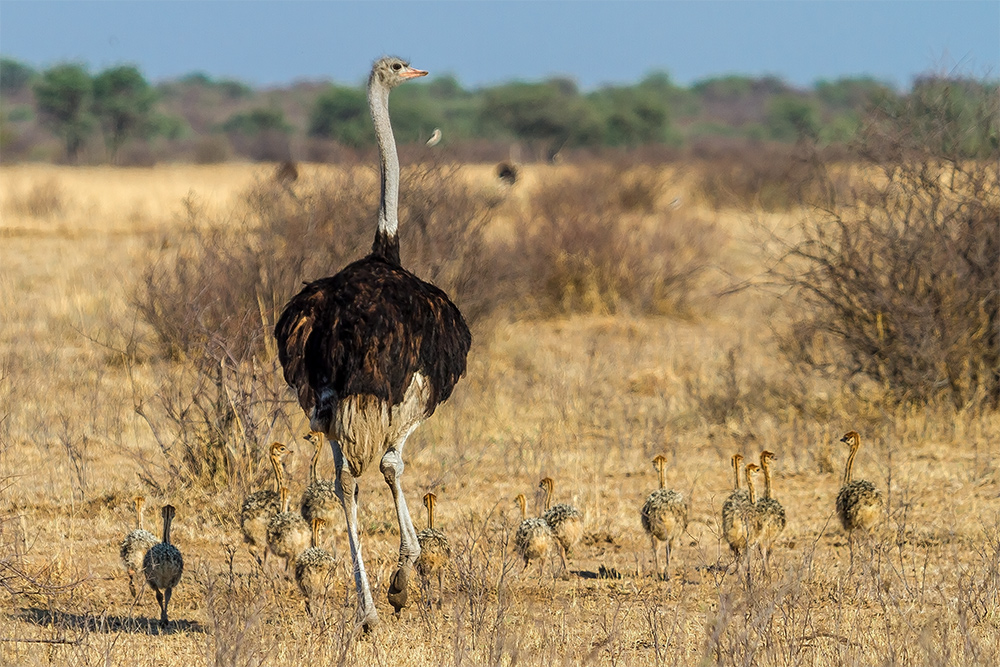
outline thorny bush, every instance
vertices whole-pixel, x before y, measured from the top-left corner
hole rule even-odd
[[[873,114],[865,126],[857,150],[863,175],[862,185],[804,221],[801,240],[788,249],[786,260],[778,270],[781,279],[804,298],[793,334],[785,342],[794,359],[844,375],[860,374],[879,382],[902,401],[925,402],[943,396],[958,406],[984,402],[996,408],[1000,402],[1000,181],[997,169],[1000,152],[994,143],[991,159],[964,158],[959,150],[963,143],[953,130],[957,121],[942,109],[936,126],[928,125],[927,105],[945,105],[948,99],[924,98],[910,101],[911,107]],[[982,121],[997,128],[998,109],[994,100]]]

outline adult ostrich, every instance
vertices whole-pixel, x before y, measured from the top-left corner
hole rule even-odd
[[[310,419],[311,429],[325,433],[330,440],[336,469],[335,487],[346,517],[358,599],[357,625],[368,632],[379,622],[362,558],[357,522],[358,490],[357,480],[376,460],[394,499],[400,531],[399,563],[389,583],[388,598],[397,615],[406,603],[408,581],[421,548],[402,491],[403,449],[407,437],[447,399],[464,371],[472,337],[462,315],[444,292],[401,267],[397,231],[399,164],[388,112],[388,99],[391,89],[407,80],[428,74],[395,57],[383,57],[374,63],[368,83],[368,98],[380,155],[381,191],[377,227],[371,253],[332,276],[309,283],[288,303],[276,325],[275,334],[286,381],[297,392],[299,403]]]

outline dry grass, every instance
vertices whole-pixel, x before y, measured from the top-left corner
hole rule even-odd
[[[1000,417],[942,407],[898,409],[870,385],[839,386],[787,373],[771,330],[786,323],[789,305],[761,291],[722,299],[704,296],[689,319],[593,315],[501,323],[476,339],[467,376],[454,395],[410,440],[405,483],[411,501],[433,488],[438,496],[438,524],[452,539],[454,558],[442,610],[413,606],[394,622],[383,597],[398,545],[390,497],[377,474],[363,478],[360,511],[368,565],[384,622],[373,639],[357,641],[350,632],[353,597],[342,525],[330,532],[342,565],[321,614],[310,619],[295,586],[278,574],[257,572],[239,536],[235,513],[252,478],[206,490],[198,480],[172,479],[167,421],[146,422],[134,409],[194,400],[181,363],[152,353],[152,336],[130,306],[128,298],[171,231],[188,223],[192,206],[222,221],[258,172],[229,165],[128,170],[21,167],[0,169],[0,301],[0,587],[7,601],[0,611],[0,663],[9,664],[247,665],[328,663],[370,665],[480,664],[977,665],[1000,662]],[[789,524],[774,552],[771,571],[735,572],[719,535],[719,508],[729,489],[728,457],[737,449],[751,456],[766,446],[777,453],[775,490],[789,512]],[[172,627],[163,635],[155,629],[156,605],[149,591],[132,607],[116,546],[130,525],[129,500],[137,490],[147,494],[151,508],[170,501],[179,508],[173,538],[185,555],[186,571],[171,604]],[[588,533],[565,578],[522,577],[508,547],[516,492],[530,493],[544,474],[556,479],[558,497],[585,510]],[[844,455],[836,439],[853,427],[865,436],[855,471],[887,491],[889,519],[849,567],[847,542],[832,514]],[[649,460],[660,451],[672,459],[667,481],[690,497],[692,512],[688,533],[673,555],[669,582],[653,581],[648,543],[639,525],[639,507],[657,480]],[[724,275],[744,280],[768,265],[742,215],[695,206],[685,189],[679,210],[721,229],[716,268],[700,276],[698,290],[708,295]],[[293,442],[287,469],[297,496],[309,473],[304,418],[290,400],[260,425],[258,438]],[[46,218],[11,204],[44,183],[55,183],[63,208]],[[516,189],[503,204],[492,234],[510,235],[528,203]],[[524,168],[526,191],[560,176],[560,167]],[[493,166],[466,169],[469,181],[488,191]],[[784,214],[761,214],[771,230],[788,227]],[[260,383],[277,383],[274,367],[262,366]],[[320,471],[329,476],[333,464],[325,454]]]

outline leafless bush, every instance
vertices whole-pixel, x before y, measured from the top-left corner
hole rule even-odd
[[[9,211],[16,214],[29,216],[34,218],[43,219],[50,218],[61,213],[65,208],[66,203],[64,192],[58,181],[53,178],[35,183],[27,192],[13,193],[6,206]]]
[[[894,101],[887,100],[869,111],[853,149],[862,159],[878,164],[919,162],[931,156],[950,161],[981,159],[996,162],[1000,138],[1000,102],[997,83],[953,74],[943,76],[932,74],[919,77],[909,95]]]
[[[594,165],[546,182],[532,194],[532,220],[523,221],[518,244],[521,286],[518,293],[532,296],[541,315],[581,312],[593,313],[629,311],[646,314],[660,314],[682,310],[689,305],[689,292],[709,261],[721,234],[712,223],[686,218],[671,210],[646,214],[657,192],[648,175],[623,173]]]
[[[712,372],[698,374],[685,378],[685,388],[696,408],[695,413],[709,425],[738,425],[750,428],[760,414],[775,413],[787,404],[784,388],[768,384],[759,374],[741,372],[739,366],[740,348],[730,348],[724,366]]]
[[[959,406],[988,397],[994,407],[1000,400],[1000,284],[1000,191],[995,164],[973,161],[948,161],[926,154],[922,159],[892,164],[873,171],[865,186],[836,209],[808,218],[801,227],[805,238],[789,250],[781,278],[800,292],[806,304],[786,345],[794,357],[816,367],[832,367],[840,373],[865,375],[884,385],[902,399],[922,401],[945,395]],[[833,354],[820,343],[832,341],[840,355]]]
[[[629,212],[654,213],[656,209],[658,199],[662,186],[659,176],[656,172],[647,169],[637,170],[632,171],[631,175],[621,186],[618,193],[618,202],[623,211]]]
[[[275,603],[259,578],[237,576],[232,566],[233,553],[229,552],[230,568],[228,574],[198,573],[199,578],[206,578],[204,604],[211,630],[209,646],[211,651],[208,663],[217,667],[248,667],[267,664],[274,647],[265,645],[261,635],[261,627],[264,623],[267,609]]]
[[[363,210],[352,195],[362,187],[351,179],[330,183],[298,199],[270,178],[257,183],[244,196],[245,205],[233,213],[233,220],[206,222],[196,201],[184,201],[191,228],[184,237],[163,243],[172,246],[151,265],[133,299],[140,316],[151,325],[165,354],[174,359],[195,355],[212,361],[226,357],[240,364],[263,350],[278,310],[301,280],[318,278],[327,273],[318,267],[325,259],[335,266],[346,253],[345,246],[356,245],[361,233],[356,222]],[[326,227],[329,236],[322,240],[320,227]],[[311,259],[311,272],[305,265]]]
[[[462,524],[462,534],[455,540],[453,561],[459,593],[456,597],[455,621],[470,635],[473,652],[483,648],[490,657],[489,664],[501,664],[505,654],[510,652],[517,639],[505,620],[511,603],[510,583],[515,569],[515,559],[509,549],[510,536],[508,527],[491,514],[482,519],[467,515]],[[456,664],[460,664],[467,648],[456,635]]]
[[[148,424],[155,438],[160,455],[156,460],[137,459],[143,481],[158,492],[170,491],[189,486],[217,491],[225,490],[239,497],[260,483],[263,467],[258,465],[277,425],[285,417],[280,408],[285,398],[280,372],[273,359],[269,364],[261,361],[231,364],[221,361],[214,367],[198,364],[179,364],[159,378],[156,390],[145,396],[137,387],[134,391],[135,410]],[[287,432],[291,426],[282,422],[283,432]]]
[[[401,254],[405,266],[419,276],[443,288],[461,309],[465,318],[473,327],[506,306],[509,296],[509,258],[504,247],[487,241],[486,228],[491,221],[492,213],[478,193],[460,182],[457,166],[434,163],[416,167],[405,172],[401,198]]]
[[[37,449],[55,462],[56,451],[63,451],[69,472],[62,477],[71,491],[74,501],[83,502],[88,499],[94,481],[94,463],[100,461],[100,452],[105,444],[121,442],[125,420],[120,412],[104,409],[106,405],[115,403],[116,397],[106,380],[103,368],[87,378],[75,378],[72,382],[67,381],[66,386],[71,388],[79,406],[84,406],[84,418],[64,407],[52,414],[39,415],[36,419],[32,419],[32,431]]]
[[[90,451],[93,441],[89,436],[71,432],[69,418],[64,415],[60,418],[61,426],[59,440],[65,452],[73,474],[74,482],[74,494],[81,502],[86,496],[90,480],[90,467],[89,463]]]
[[[53,563],[52,559],[33,553],[35,538],[29,533],[25,508],[13,501],[11,491],[15,484],[25,479],[23,473],[10,465],[21,459],[20,455],[11,456],[12,447],[5,428],[7,413],[0,413],[0,589],[10,608],[27,600],[40,601],[51,609],[54,600],[62,596],[72,596],[83,580],[76,570],[65,574],[61,563]],[[49,622],[46,627],[50,637],[32,640],[37,643],[60,644],[78,644],[81,640],[82,632],[70,632],[63,625]],[[7,398],[8,385],[7,362],[4,358],[0,364],[0,398]],[[0,614],[0,636],[11,642],[8,630],[11,625],[12,614]],[[0,405],[8,405],[3,400]]]
[[[825,204],[830,195],[829,188],[842,188],[847,185],[841,180],[836,181],[820,167],[829,160],[815,151],[813,147],[800,143],[794,147],[766,144],[731,145],[721,154],[714,154],[703,162],[699,170],[703,175],[697,189],[698,195],[716,210],[728,208],[782,211],[806,204]]]
[[[859,374],[873,379],[899,399],[925,402],[940,396],[960,406],[984,401],[995,408],[1000,402],[1000,183],[996,166],[1000,151],[995,140],[1000,122],[1000,103],[993,95],[957,108],[947,86],[917,91],[903,104],[871,112],[854,147],[863,169],[860,186],[837,197],[802,223],[802,240],[791,247],[778,274],[804,298],[800,316],[785,343],[793,359],[843,375]]]

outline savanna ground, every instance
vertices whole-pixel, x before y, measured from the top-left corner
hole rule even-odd
[[[191,377],[188,352],[166,350],[139,309],[148,270],[187,242],[204,219],[224,225],[245,202],[245,191],[271,174],[265,165],[129,169],[20,166],[0,169],[0,591],[0,662],[12,665],[578,664],[889,665],[1000,663],[1000,417],[935,401],[928,407],[900,407],[871,382],[832,383],[787,363],[778,336],[801,302],[765,276],[804,211],[712,206],[696,191],[697,172],[674,166],[653,173],[655,197],[636,207],[654,222],[704,230],[699,269],[676,286],[686,294],[646,309],[615,308],[615,298],[577,286],[575,308],[538,304],[525,315],[480,318],[467,374],[451,399],[409,439],[404,483],[418,529],[425,523],[418,499],[429,489],[438,495],[437,524],[452,540],[453,560],[440,610],[415,603],[394,620],[384,594],[399,548],[393,506],[381,476],[369,472],[361,481],[360,515],[368,569],[383,622],[371,638],[353,636],[354,594],[343,523],[329,532],[341,568],[318,615],[309,617],[296,586],[276,567],[262,573],[241,542],[237,511],[246,492],[268,482],[260,448],[277,439],[293,446],[285,467],[296,499],[308,478],[307,425],[264,344],[254,379],[273,400],[237,473],[208,474],[188,459],[207,450],[173,448],[185,410],[203,409],[195,396],[212,390]],[[789,518],[766,572],[757,557],[739,572],[720,534],[720,506],[731,489],[730,454],[740,451],[751,461],[764,447],[776,452],[775,488]],[[569,574],[524,573],[512,552],[516,493],[531,494],[545,475],[555,478],[557,500],[571,502],[586,513],[586,537],[571,558]],[[171,602],[171,627],[160,632],[152,591],[131,603],[117,545],[132,525],[131,497],[147,495],[147,527],[158,533],[158,506],[176,505],[173,539],[185,556],[185,572]],[[660,452],[669,458],[668,484],[688,496],[691,522],[672,559],[668,581],[653,579],[651,551],[639,523],[639,507],[657,482],[650,460]],[[846,453],[838,439],[851,428],[863,434],[854,476],[875,481],[887,498],[887,518],[869,542],[857,545],[853,562],[833,510]],[[461,175],[496,211],[486,236],[517,237],[546,204],[532,200],[532,187],[574,171],[575,166],[527,166],[513,192],[496,191],[491,167],[464,167]],[[334,168],[301,166],[305,178],[320,178]],[[330,454],[323,452],[321,475],[332,474]],[[367,251],[369,236],[348,252],[356,257]],[[523,300],[536,300],[529,280]]]

